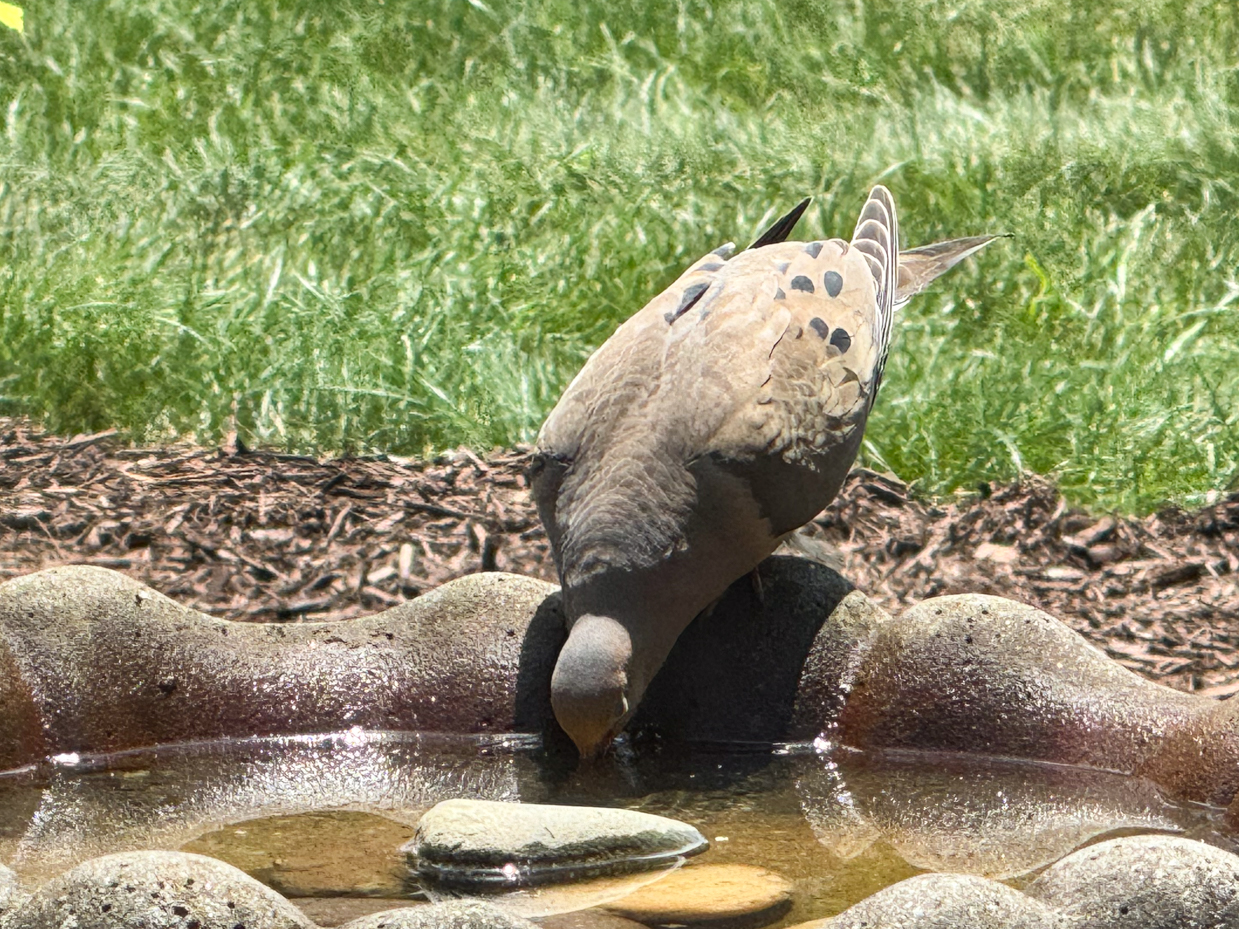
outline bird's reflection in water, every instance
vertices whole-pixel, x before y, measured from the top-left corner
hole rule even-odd
[[[1173,805],[1148,781],[1106,771],[1004,760],[910,753],[873,757],[853,752],[837,751],[801,760],[796,781],[804,814],[819,841],[839,858],[851,859],[876,842],[887,842],[906,862],[920,869],[974,874],[997,879],[1013,879],[1045,866],[1094,839],[1122,832],[1201,832],[1203,811]]]

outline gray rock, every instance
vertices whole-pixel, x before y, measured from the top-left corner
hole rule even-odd
[[[495,905],[477,900],[461,900],[444,902],[430,905],[386,911],[366,916],[345,924],[341,929],[538,929],[537,924],[523,918],[512,915]]]
[[[1124,669],[1054,617],[1032,607],[1003,598],[970,594],[930,599],[878,627],[840,719],[840,738],[857,748],[947,751],[1074,764],[1131,772],[1157,749],[1167,734],[1187,726],[1198,714],[1211,710],[1215,702],[1149,682]]]
[[[437,804],[420,818],[413,841],[405,846],[411,865],[422,877],[458,886],[511,886],[651,869],[666,865],[678,857],[695,854],[708,848],[707,840],[693,827],[665,817],[622,809],[528,804],[458,799]]]
[[[208,857],[176,852],[137,852],[104,856],[86,862],[37,889],[27,902],[14,911],[4,929],[185,929],[233,929],[240,924],[249,929],[314,929],[313,923],[283,897],[229,865]]]
[[[954,874],[924,874],[894,884],[863,900],[834,917],[800,924],[792,929],[974,929],[1066,929],[1066,924],[1058,914],[1048,907],[1001,883],[974,876]]]
[[[0,864],[0,927],[6,927],[11,914],[21,906],[28,899],[28,895],[24,893],[14,871]]]
[[[1239,926],[1239,856],[1200,842],[1164,835],[1142,835],[1115,839],[1082,849],[1054,864],[1027,888],[1028,895],[1060,910],[1074,929],[1183,929]]]

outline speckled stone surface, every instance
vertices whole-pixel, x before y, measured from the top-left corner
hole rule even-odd
[[[7,921],[11,914],[25,902],[28,896],[22,890],[15,873],[7,867],[0,865],[0,927],[7,927]]]
[[[543,929],[647,929],[643,924],[597,909],[589,909],[537,918],[532,920]]]
[[[329,623],[255,624],[218,620],[182,606],[117,572],[75,565],[47,570],[0,584],[0,753],[0,767],[13,767],[53,753],[112,750],[221,737],[341,730],[352,727],[468,733],[539,732],[550,718],[549,678],[564,632],[555,587],[544,582],[502,573],[477,574],[453,581],[413,601],[373,616]]]
[[[438,903],[427,906],[388,911],[369,915],[345,924],[343,929],[538,929],[537,924],[512,914],[493,904],[474,900],[462,900]]]
[[[914,877],[884,889],[834,917],[801,924],[793,929],[972,929],[1067,929],[1060,915],[1050,908],[1001,883],[973,876],[954,874],[927,874]]]
[[[857,675],[840,722],[840,738],[858,748],[931,750],[1021,758],[1131,772],[1153,755],[1168,734],[1189,724],[1198,714],[1212,710],[1216,702],[1148,682],[1123,668],[1055,618],[1033,607],[997,597],[970,594],[929,599],[879,627]]]
[[[565,633],[557,588],[539,581],[494,572],[464,577],[385,613],[336,623],[234,624],[192,611],[116,572],[80,566],[51,569],[0,584],[0,770],[61,753],[102,752],[225,737],[369,729],[463,733],[541,732],[550,748],[567,743],[550,710],[549,681]],[[673,738],[770,742],[827,739],[859,748],[943,751],[1072,764],[1143,774],[1182,799],[1226,805],[1239,787],[1239,709],[1154,684],[1126,671],[1049,614],[1002,598],[966,594],[927,600],[892,620],[831,569],[803,559],[776,556],[760,565],[760,590],[751,576],[735,582],[713,612],[699,617],[684,631],[631,724]]]
[[[1141,835],[1110,840],[1077,851],[1051,866],[1026,889],[1029,896],[1058,909],[1075,929],[1211,929],[1218,927],[1239,927],[1239,856],[1200,842],[1167,835]]]
[[[1060,915],[1050,908],[1001,883],[973,876],[953,874],[927,874],[914,877],[884,889],[834,917],[802,923],[792,929],[947,929],[1068,929]]]
[[[283,897],[228,864],[207,857],[183,853],[154,851],[117,854],[92,859],[38,888],[26,903],[12,913],[4,929],[190,929],[235,929],[239,924],[247,929],[314,929],[314,924]]]
[[[420,817],[413,840],[405,846],[410,866],[425,878],[462,885],[537,883],[664,867],[679,857],[703,852],[709,844],[696,828],[673,819],[626,809],[454,799],[439,803]]]

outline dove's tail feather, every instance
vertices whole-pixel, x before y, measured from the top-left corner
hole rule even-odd
[[[891,194],[884,186],[876,185],[862,209],[850,246],[865,255],[874,278],[876,290],[875,316],[873,329],[877,360],[870,402],[876,397],[889,348],[896,295],[898,289],[900,256],[898,244],[898,225],[895,207]]]
[[[899,258],[898,288],[894,303],[896,308],[902,306],[913,296],[922,291],[934,280],[949,270],[962,260],[974,254],[997,238],[1010,237],[1010,234],[960,238],[931,244],[901,252]]]
[[[787,239],[807,207],[811,203],[811,198],[806,198],[788,213],[779,219],[756,239],[748,248],[754,249],[773,244],[781,243]]]

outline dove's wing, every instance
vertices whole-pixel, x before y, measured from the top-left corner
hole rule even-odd
[[[897,282],[897,224],[889,192],[878,186],[865,205],[852,242],[782,243],[751,249],[728,261],[720,254],[707,255],[622,326],[586,364],[544,426],[538,442],[540,472],[534,475],[534,492],[564,569],[596,554],[598,561],[635,567],[692,545],[695,524],[708,525],[708,533],[758,534],[745,549],[772,549],[777,537],[812,518],[833,497],[854,458],[886,357]]]

